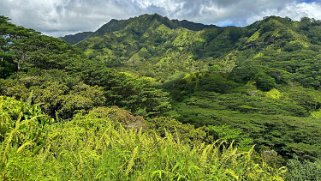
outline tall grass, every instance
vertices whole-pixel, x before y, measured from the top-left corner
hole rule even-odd
[[[97,118],[85,116],[79,116],[68,122],[64,122],[49,124],[43,128],[46,133],[44,140],[39,145],[34,137],[27,137],[32,139],[19,142],[11,141],[17,138],[18,134],[10,135],[13,131],[18,132],[24,128],[15,126],[7,131],[8,135],[0,144],[1,156],[5,156],[0,165],[0,179],[5,180],[118,180],[124,181],[129,180],[220,180],[282,180],[285,173],[285,168],[273,168],[264,163],[255,153],[252,149],[246,152],[240,151],[232,145],[226,146],[221,141],[211,144],[200,143],[190,144],[180,142],[178,137],[168,133],[163,137],[150,131],[146,132],[135,129],[127,129],[120,124],[108,118]],[[21,123],[29,121],[36,121],[33,117],[21,121]],[[23,134],[33,134],[32,129],[29,133],[24,131]],[[34,142],[34,145],[29,145],[30,141]]]

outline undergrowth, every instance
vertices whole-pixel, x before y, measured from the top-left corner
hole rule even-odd
[[[188,143],[181,142],[179,137],[166,131],[165,136],[161,136],[150,130],[127,128],[113,118],[83,115],[77,115],[69,122],[54,122],[48,117],[39,113],[37,107],[16,101],[11,98],[0,97],[1,122],[0,126],[1,134],[5,135],[0,143],[0,179],[5,180],[282,180],[286,172],[286,167],[273,168],[264,162],[253,149],[246,151],[240,151],[232,144],[226,147],[223,140],[211,144],[199,143]],[[114,114],[121,114],[121,111],[117,112],[110,111]],[[25,116],[28,112],[29,116]]]

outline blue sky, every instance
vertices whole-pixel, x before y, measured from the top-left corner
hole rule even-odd
[[[206,24],[215,24],[221,26],[231,25],[240,26],[245,26],[263,18],[264,16],[276,15],[284,17],[289,17],[298,21],[302,17],[308,17],[317,19],[321,19],[321,0],[0,0],[0,15],[8,16],[14,23],[54,36],[61,36],[67,34],[95,30],[112,19],[125,19],[147,13],[157,13],[172,19],[185,19]]]

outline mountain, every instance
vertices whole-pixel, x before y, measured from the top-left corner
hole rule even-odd
[[[67,35],[63,37],[61,37],[59,38],[71,44],[75,44],[85,39],[90,36],[93,32],[81,32],[83,33],[79,33],[72,35]]]
[[[198,126],[211,125],[226,125],[248,131],[254,142],[262,146],[272,147],[278,152],[287,157],[301,147],[297,144],[296,133],[293,129],[304,130],[303,125],[313,127],[316,123],[313,119],[319,119],[321,100],[318,92],[321,85],[320,59],[321,55],[320,50],[321,22],[313,19],[305,18],[299,21],[273,16],[269,17],[245,27],[220,27],[203,25],[182,21],[173,20],[157,15],[144,15],[120,21],[112,20],[92,35],[75,46],[84,51],[86,56],[92,60],[98,60],[106,66],[133,76],[143,76],[151,78],[160,84],[161,88],[169,92],[173,101],[173,110],[177,119],[186,123],[191,123]],[[318,146],[310,146],[312,142],[305,142],[305,146],[310,148],[303,153],[309,155],[320,154]],[[284,133],[280,139],[267,133],[276,131]],[[311,137],[321,137],[311,133],[299,139],[300,142]],[[288,144],[284,144],[284,140],[288,140]],[[303,120],[304,124],[298,123]]]
[[[141,22],[145,22],[143,24],[148,26],[153,24],[154,23],[164,24],[166,26],[172,29],[181,28],[185,28],[190,30],[197,31],[202,30],[208,28],[213,28],[217,26],[211,25],[205,25],[200,23],[196,23],[185,20],[181,21],[177,20],[170,20],[166,17],[163,17],[157,14],[149,15],[146,14],[138,17],[127,19],[129,20],[117,20],[113,19],[94,32],[88,32],[80,33],[73,35],[66,35],[65,37],[61,37],[61,40],[62,39],[69,43],[74,44],[78,43],[79,42],[84,39],[88,38],[91,36],[101,36],[107,33],[111,33],[114,32],[119,31],[125,28],[130,24],[134,25],[134,26],[141,23]],[[147,29],[148,27],[139,26],[139,31],[143,31]]]
[[[204,71],[211,69],[219,69],[215,71],[233,70],[233,66],[250,59],[254,59],[269,67],[275,67],[277,64],[263,60],[271,54],[275,54],[275,59],[301,51],[314,51],[308,54],[318,53],[318,48],[319,44],[317,40],[320,33],[319,29],[320,23],[313,20],[308,20],[299,22],[284,18],[276,17],[270,17],[246,27],[222,27],[210,26],[184,21],[171,20],[156,14],[154,15],[144,15],[126,20],[113,20],[103,26],[86,39],[76,46],[85,51],[86,55],[91,58],[99,59],[106,62],[106,66],[108,66],[142,75],[150,76],[159,80],[165,81],[181,74]],[[308,22],[313,30],[305,30],[304,27]],[[224,67],[218,67],[217,65],[221,66],[227,61],[231,62]]]

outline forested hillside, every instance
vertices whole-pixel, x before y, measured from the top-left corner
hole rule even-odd
[[[103,26],[87,38],[75,45],[84,51],[86,56],[92,60],[99,60],[107,66],[135,77],[148,77],[159,83],[159,87],[170,93],[171,101],[173,109],[167,115],[174,117],[185,123],[191,123],[197,126],[226,126],[238,129],[248,133],[253,142],[263,149],[267,147],[273,149],[286,158],[290,158],[294,155],[298,155],[311,158],[317,158],[321,156],[320,118],[321,95],[319,90],[321,81],[320,75],[320,48],[321,22],[304,17],[300,22],[286,18],[268,17],[245,28],[207,26],[185,21],[170,20],[155,14],[141,16],[125,20],[113,20]]]
[[[144,15],[126,20],[112,20],[96,31],[66,36],[61,40],[12,24],[7,17],[0,17],[0,178],[6,180],[86,180],[90,179],[101,180],[321,180],[321,96],[320,92],[321,80],[320,63],[321,51],[321,22],[307,18],[297,21],[286,18],[270,17],[246,27],[221,27],[171,19],[156,15]]]

